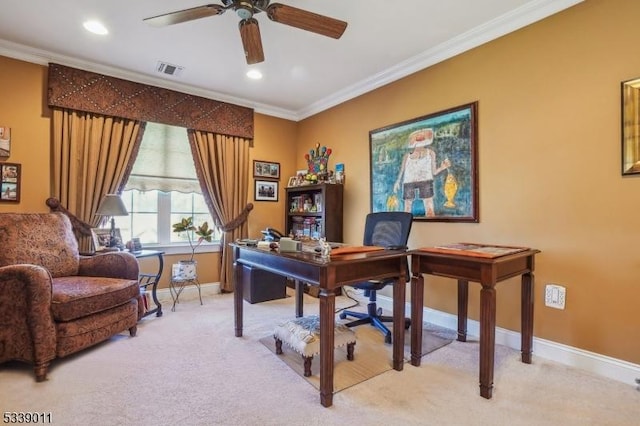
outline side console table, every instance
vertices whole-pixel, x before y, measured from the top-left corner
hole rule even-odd
[[[146,290],[151,285],[151,293],[153,301],[156,307],[154,309],[150,309],[145,312],[144,317],[156,313],[157,318],[163,315],[161,303],[159,301],[157,297],[157,287],[163,270],[164,260],[163,258],[164,252],[153,250],[142,250],[138,252],[131,252],[137,259],[157,256],[158,262],[158,269],[156,273],[139,273],[139,283],[140,287]]]

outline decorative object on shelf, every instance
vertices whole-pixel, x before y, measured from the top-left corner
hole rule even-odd
[[[413,214],[415,220],[424,220],[448,222],[478,222],[477,119],[477,101],[382,128],[370,131],[371,212],[404,210]]]
[[[640,109],[640,78],[621,82],[622,114],[622,127],[621,131],[622,139],[622,175],[640,174],[640,114],[637,113]]]
[[[335,182],[339,184],[344,184],[345,180],[345,171],[344,164],[342,163],[338,163],[335,167]]]
[[[126,248],[130,251],[134,253],[138,253],[142,251],[142,245],[140,239],[141,238],[132,238],[132,240],[128,241],[126,244]]]
[[[274,181],[255,180],[255,190],[254,197],[255,201],[278,201],[278,182]]]
[[[253,163],[253,168],[254,172],[253,176],[257,178],[280,179],[280,163],[254,160]]]
[[[109,241],[107,247],[113,249],[122,246],[122,240],[120,234],[116,235],[115,220],[114,216],[127,216],[128,212],[124,204],[119,195],[115,194],[106,194],[103,198],[98,209],[94,215],[100,216],[111,217],[110,221],[111,225],[111,231]],[[97,245],[96,246],[96,250],[98,250]]]
[[[0,202],[11,202],[16,203],[20,202],[21,178],[21,165],[16,163],[0,163]]]
[[[297,180],[297,176],[291,176],[293,177],[289,177],[287,185],[287,187],[293,187],[298,185]]]
[[[311,149],[308,154],[305,154],[305,160],[307,161],[308,171],[305,178],[313,183],[327,181],[329,176],[328,169],[328,161],[332,152],[331,148],[328,148],[317,143],[315,149]]]
[[[193,262],[196,249],[201,245],[203,241],[212,242],[213,229],[209,227],[208,223],[206,221],[197,227],[193,222],[193,217],[181,218],[181,221],[172,225],[174,233],[184,233],[187,237],[188,242],[191,249],[191,256],[188,262]],[[195,241],[195,235],[199,236]]]

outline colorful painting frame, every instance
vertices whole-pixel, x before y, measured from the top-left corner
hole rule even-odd
[[[10,163],[2,162],[0,165],[0,202],[16,203],[20,203],[21,183],[21,165],[17,163]]]
[[[415,220],[446,222],[479,222],[477,110],[479,105],[477,101],[370,131],[370,195],[372,212],[391,211],[411,211]]]

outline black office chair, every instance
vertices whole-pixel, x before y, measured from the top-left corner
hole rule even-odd
[[[404,212],[379,212],[367,214],[366,219],[363,245],[406,248],[412,224],[412,214]],[[379,329],[385,336],[385,343],[392,343],[392,333],[384,324],[384,322],[393,322],[393,317],[382,315],[382,309],[376,306],[376,292],[386,286],[393,283],[392,278],[380,281],[369,281],[353,284],[352,287],[364,290],[364,295],[369,298],[368,308],[366,313],[344,310],[339,315],[341,319],[345,319],[349,316],[359,319],[346,324],[349,328],[367,323]],[[405,329],[410,328],[410,319],[405,318]],[[407,261],[407,272],[406,281],[410,279]]]

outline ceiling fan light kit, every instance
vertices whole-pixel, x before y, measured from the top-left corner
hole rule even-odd
[[[150,25],[161,27],[222,14],[229,9],[233,10],[241,20],[238,24],[247,63],[252,64],[264,61],[264,57],[258,21],[253,16],[263,11],[271,21],[275,22],[336,39],[341,37],[347,26],[346,22],[290,6],[278,3],[270,3],[270,0],[221,0],[224,5],[210,4],[164,14],[144,19]]]

